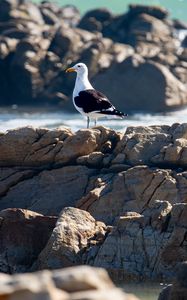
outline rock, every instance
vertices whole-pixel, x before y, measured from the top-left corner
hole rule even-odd
[[[52,280],[50,272],[46,270],[46,271],[31,274],[24,274],[6,277],[4,275],[0,275],[4,281],[0,283],[0,299],[5,299],[10,300],[15,299],[17,300],[25,298],[33,300],[37,300],[41,299],[45,300],[49,299],[50,300],[68,300],[69,296],[67,293],[56,288],[54,283]]]
[[[104,269],[98,268],[92,268],[89,266],[81,266],[77,267],[71,267],[63,269],[53,271],[52,276],[52,278],[55,283],[56,287],[69,293],[73,293],[82,291],[99,290],[110,288],[114,288],[114,284],[109,280],[109,277],[107,273]]]
[[[10,219],[0,222],[0,236],[3,240],[3,258],[0,265],[7,272],[29,271],[31,266],[33,270],[45,268],[57,268],[79,264],[86,264],[107,267],[114,279],[125,278],[131,280],[139,279],[166,280],[170,281],[174,278],[176,270],[180,262],[187,260],[185,238],[187,230],[187,187],[186,154],[187,124],[175,124],[171,126],[129,127],[125,133],[118,133],[113,130],[102,127],[83,130],[73,133],[67,128],[60,128],[52,130],[45,129],[21,128],[9,131],[0,135],[0,210],[12,207],[12,223],[15,218],[19,229],[19,235],[16,228],[10,226]],[[39,245],[39,251],[35,250],[38,240],[33,240],[34,224],[38,224],[38,217],[44,227],[45,243]],[[18,253],[16,246],[18,242],[25,248],[28,242],[24,232],[29,232],[29,252],[29,262],[27,256],[28,250],[23,250],[23,256],[20,255],[6,259],[7,249],[11,249],[12,253]],[[19,223],[26,224],[30,221],[18,221],[23,214],[33,215],[31,225],[22,227]],[[7,229],[3,229],[7,221],[11,232],[15,232],[12,244],[7,239]],[[53,222],[60,212],[60,217],[56,225],[49,229],[51,215],[55,216]],[[22,209],[34,210],[33,213]],[[46,216],[38,215],[37,212]]]
[[[0,31],[1,35],[0,48],[0,80],[1,84],[0,97],[0,104],[5,105],[15,104],[19,105],[40,104],[47,103],[55,106],[63,103],[70,112],[74,109],[70,100],[74,83],[74,77],[65,75],[64,70],[69,66],[81,61],[87,64],[89,69],[89,76],[97,86],[110,97],[116,100],[114,104],[131,112],[141,110],[154,112],[157,111],[168,111],[181,107],[186,104],[186,54],[185,49],[178,49],[181,44],[180,36],[175,33],[177,22],[167,19],[168,12],[164,9],[156,6],[136,5],[131,5],[127,13],[119,15],[114,15],[107,9],[102,8],[89,11],[80,19],[80,12],[72,5],[60,7],[54,3],[44,1],[38,5],[28,1],[8,0],[2,0],[0,4]],[[125,74],[113,86],[107,83],[116,79],[116,69]],[[124,87],[128,92],[124,106]],[[179,28],[183,24],[178,24]]]
[[[75,206],[76,201],[78,201],[84,194],[89,177],[96,172],[87,168],[83,166],[72,166],[52,170],[48,170],[40,172],[34,176],[30,174],[26,176],[27,175],[18,173],[17,175],[18,179],[14,182],[15,175],[10,177],[9,182],[7,182],[6,193],[3,189],[3,194],[1,198],[0,205],[0,209],[4,209],[8,207],[20,207],[29,209],[41,213],[51,215],[58,215],[63,208],[69,205]]]
[[[181,45],[183,46],[181,47],[187,48],[187,34],[183,40]]]
[[[51,51],[58,55],[59,57],[63,58],[69,52],[75,52],[77,48],[81,46],[81,42],[80,38],[73,29],[70,29],[66,27],[59,27],[53,39],[49,48],[49,51]]]
[[[169,300],[170,291],[170,287],[171,285],[170,283],[167,287],[163,288],[164,289],[160,292],[158,300]]]
[[[139,215],[135,214],[130,216],[126,215],[120,217],[118,222],[111,232],[106,238],[102,246],[96,253],[96,255],[93,260],[93,256],[94,250],[90,251],[91,265],[99,266],[109,269],[114,279],[119,277],[131,280],[152,279],[162,280],[165,278],[170,279],[174,277],[178,263],[186,259],[185,243],[184,238],[186,230],[186,221],[184,220],[184,216],[186,213],[186,204],[185,206],[178,204],[173,206],[173,209],[166,212],[164,207],[157,205],[161,203],[155,201],[155,203],[152,207],[152,211],[148,210],[143,212],[144,215]],[[183,217],[175,218],[177,209],[184,213]],[[158,214],[155,220],[157,223],[149,223],[155,214],[155,208]],[[89,252],[87,255],[86,263],[89,263]],[[168,254],[170,254],[171,249],[173,250],[171,256],[167,258]]]
[[[106,231],[106,227],[103,223],[95,221],[88,212],[74,208],[64,208],[61,213],[54,230],[46,246],[40,254],[36,262],[33,267],[33,269],[45,269],[43,268],[51,269],[71,266],[76,265],[81,263],[81,251],[83,252],[86,247],[94,241],[96,244],[101,242],[105,235]]]
[[[187,24],[184,22],[180,20],[174,19],[173,21],[173,25],[175,29],[180,30],[186,30],[187,28]]]
[[[31,211],[20,209],[13,209],[8,209],[0,211],[0,241],[1,245],[0,254],[0,271],[7,273],[24,272],[29,269],[36,258],[46,244],[55,225],[57,218],[53,217],[44,216]]]
[[[81,28],[85,30],[92,31],[102,31],[103,27],[104,26],[109,23],[112,18],[112,14],[108,9],[104,8],[98,8],[100,9],[95,9],[87,12],[83,17],[78,25]]]
[[[128,33],[128,41],[131,45],[135,45],[134,46],[138,44],[139,40],[141,41],[142,39],[147,41],[153,41],[156,39],[157,45],[161,39],[162,40],[164,35],[165,38],[170,35],[170,30],[169,26],[160,20],[152,16],[145,14],[141,13],[143,14],[138,15],[135,19],[130,22]]]
[[[168,16],[168,12],[165,8],[158,6],[138,5],[140,4],[132,4],[130,5],[129,6],[129,12],[130,16],[134,16],[139,15],[143,13],[144,13],[157,18],[160,19],[164,19]]]
[[[59,18],[62,18],[64,22],[71,26],[72,27],[76,27],[74,26],[78,25],[80,18],[80,13],[76,6],[72,5],[66,5],[61,8],[60,9],[59,14]]]
[[[18,0],[2,0],[0,3],[0,20],[1,22],[6,21],[9,19],[9,15],[10,11],[18,6],[19,2]]]
[[[187,261],[180,264],[179,264],[176,276],[174,283],[169,285],[161,291],[160,295],[158,300],[173,300],[184,299],[186,298],[187,288],[187,282],[186,278],[187,268]]]
[[[0,136],[0,165],[3,166],[21,166],[35,166],[48,165],[52,163],[57,164],[65,164],[72,163],[80,156],[87,155],[100,148],[101,152],[105,153],[109,153],[113,150],[120,138],[120,134],[112,130],[102,127],[98,127],[93,130],[88,130],[86,129],[80,130],[75,134],[72,133],[70,129],[64,128],[60,128],[56,130],[41,129],[35,129],[31,127],[26,127],[16,130],[12,130]]]
[[[141,57],[133,56],[128,58],[121,63],[115,64],[102,73],[97,75],[94,80],[94,84],[98,90],[102,90],[106,95],[110,95],[110,99],[115,99],[116,106],[125,111],[141,110],[143,106],[145,112],[151,110],[156,112],[170,110],[174,108],[179,107],[187,102],[186,93],[186,87],[164,66],[157,63],[144,61]],[[116,82],[112,85],[108,85],[108,82]],[[128,88],[134,86],[136,81],[136,89],[132,88]],[[123,92],[120,91],[123,86]],[[145,81],[147,85],[144,85]]]
[[[79,266],[80,267],[69,268],[64,270],[54,271],[50,272],[46,270],[41,272],[9,276],[0,273],[1,282],[0,283],[0,299],[6,299],[8,300],[15,299],[19,300],[25,297],[32,300],[36,299],[49,300],[64,300],[87,299],[89,300],[98,299],[102,300],[109,299],[124,300],[139,300],[134,296],[126,293],[114,286],[106,271],[98,268],[85,267]]]

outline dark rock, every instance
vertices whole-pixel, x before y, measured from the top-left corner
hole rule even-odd
[[[58,18],[53,12],[48,9],[44,7],[41,7],[41,12],[44,20],[46,24],[53,25],[54,25],[59,23],[59,19]]]
[[[120,109],[124,111],[151,111],[163,111],[174,108],[179,107],[187,102],[185,86],[176,78],[172,74],[167,68],[157,63],[145,61],[140,57],[136,56],[128,58],[119,64],[115,64],[104,72],[95,76],[94,83],[98,90],[102,90],[105,94],[109,96]],[[112,85],[108,85],[108,82],[116,82]]]
[[[181,44],[182,47],[187,48],[187,35],[186,35]]]
[[[180,20],[174,19],[173,21],[173,25],[175,29],[180,30],[187,30],[187,23]]]
[[[0,21],[3,22],[9,20],[11,10],[16,9],[19,4],[19,0],[1,0],[0,3]]]
[[[85,30],[92,31],[90,32],[98,31],[102,31],[102,23],[95,19],[96,18],[90,17],[88,18],[83,18],[79,24],[79,27]]]
[[[3,33],[4,36],[11,38],[17,39],[19,40],[27,38],[29,36],[29,32],[26,30],[10,29],[6,30],[4,30]]]
[[[187,261],[183,261],[185,262],[179,264],[177,270],[177,272],[175,278],[174,283],[169,285],[161,291],[158,300],[181,300],[186,299],[187,291]]]
[[[111,12],[106,8],[101,8],[97,9],[94,9],[90,11],[87,12],[87,13],[82,17],[86,19],[90,18],[93,18],[102,23],[108,21],[110,21],[111,20],[113,16]]]
[[[104,8],[99,8],[101,9],[95,9],[87,12],[83,17],[78,25],[81,28],[90,31],[102,31],[103,27],[104,26],[109,23],[112,19],[112,14],[109,10]]]
[[[186,288],[187,290],[187,261],[182,263],[181,263],[178,267],[176,279],[177,283],[181,288]]]
[[[161,292],[160,292],[158,300],[170,300],[170,296],[171,288],[172,285],[171,284],[169,285],[166,287],[165,286]]]
[[[62,58],[69,52],[73,53],[72,52],[77,50],[77,46],[78,47],[80,42],[80,38],[73,29],[72,29],[65,27],[59,27],[52,41],[51,42],[49,49],[49,51],[51,51],[58,55],[58,56]]]
[[[42,249],[43,249],[47,242],[55,225],[57,218],[44,216],[33,212],[21,209],[8,209],[0,212],[0,218],[1,222],[0,227],[0,241],[1,245],[0,254],[0,271],[11,274],[17,272],[25,272],[32,264]]]
[[[140,14],[144,13],[152,16],[162,20],[163,19],[165,19],[168,15],[168,11],[164,8],[157,6],[140,5],[138,4],[132,4],[130,5],[129,6],[129,15],[133,17],[134,17]]]

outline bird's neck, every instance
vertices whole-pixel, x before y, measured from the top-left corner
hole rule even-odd
[[[84,74],[80,74],[82,75],[77,74],[75,85],[74,91],[73,93],[75,97],[78,96],[79,92],[85,90],[89,89],[93,89],[93,87],[90,83],[88,79],[88,74],[86,73]]]

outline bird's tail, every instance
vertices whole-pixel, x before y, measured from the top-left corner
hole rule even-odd
[[[120,118],[124,118],[128,116],[128,114],[122,112],[116,109],[115,109],[111,111],[107,110],[109,111],[105,111],[105,113],[106,115],[115,117]]]

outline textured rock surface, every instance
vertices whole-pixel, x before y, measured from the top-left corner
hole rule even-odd
[[[2,273],[0,275],[0,299],[15,300],[27,299],[34,300],[83,300],[81,299],[96,300],[98,299],[103,300],[109,299],[124,300],[139,300],[134,296],[123,292],[114,286],[105,270],[88,267],[69,268],[68,269],[50,272],[46,270],[42,272],[9,276]]]
[[[29,269],[38,256],[40,252],[45,246],[51,234],[56,222],[57,218],[53,217],[44,216],[28,210],[18,209],[9,209],[0,211],[0,245],[1,243],[0,252],[0,268],[1,272],[10,273],[23,272]]]
[[[173,300],[186,299],[187,291],[187,261],[182,263],[181,263],[178,268],[176,276],[174,283],[169,285],[165,288],[162,291],[159,296],[159,299],[157,300]]]
[[[62,267],[68,267],[68,266],[81,264],[82,256],[82,252],[92,244],[96,245],[102,242],[105,236],[107,229],[104,223],[100,222],[96,222],[95,220],[88,212],[74,208],[65,208],[61,213],[59,217],[58,221],[48,242],[45,248],[40,254],[38,259],[33,268],[36,269],[50,269]]]
[[[179,263],[187,260],[186,242],[187,226],[187,174],[186,170],[187,124],[174,124],[170,126],[129,127],[124,134],[102,127],[79,131],[74,133],[64,127],[55,130],[24,128],[17,129],[0,135],[0,209],[5,209],[2,213],[0,232],[2,243],[0,262],[0,270],[8,273],[47,268],[59,268],[79,264],[87,264],[106,267],[114,278],[164,280],[171,280],[174,276]],[[33,239],[35,235],[39,236],[44,232],[37,249],[38,240]],[[17,222],[19,230],[13,225]],[[23,255],[14,255],[22,251]],[[21,245],[21,249],[17,248],[17,244]],[[38,212],[33,213],[26,209]],[[16,209],[6,210],[11,207]],[[59,214],[59,218],[55,226],[56,221]],[[11,219],[6,216],[12,215]]]
[[[169,71],[167,67],[156,62],[143,60],[141,56],[131,56],[122,62],[112,66],[103,73],[98,74],[94,81],[95,84],[99,90],[103,90],[106,94],[110,95],[111,99],[115,99],[115,102],[120,109],[132,111],[142,110],[153,111],[159,111],[159,112],[174,108],[178,106],[182,106],[187,102],[186,93],[186,89],[183,83],[182,83]],[[108,82],[114,81],[114,73],[115,75],[115,84],[109,86]],[[132,93],[132,88],[135,83],[136,89]],[[120,93],[122,85],[125,93]]]
[[[127,12],[120,15],[114,15],[107,9],[96,9],[89,11],[81,18],[78,10],[73,6],[60,7],[56,4],[45,1],[38,5],[27,1],[2,0],[0,4],[0,81],[1,85],[0,96],[0,104],[37,104],[50,103],[55,105],[62,102],[66,105],[66,109],[73,110],[73,106],[70,100],[74,83],[74,77],[63,72],[68,66],[82,60],[89,66],[89,75],[97,88],[101,88],[113,102],[121,108],[128,111],[138,110],[153,111],[169,110],[182,106],[187,103],[187,83],[185,39],[182,43],[176,35],[176,29],[181,28],[185,29],[186,25],[168,18],[168,12],[163,8],[157,6],[135,5],[130,5]]]

